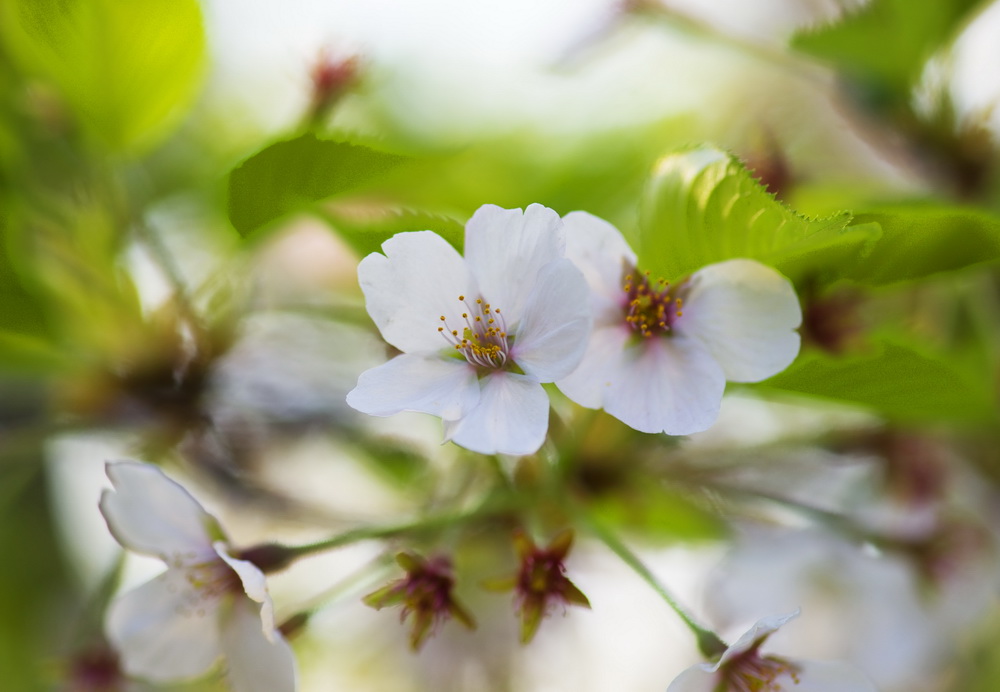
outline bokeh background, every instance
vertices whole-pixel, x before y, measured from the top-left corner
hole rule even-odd
[[[355,276],[358,259],[394,232],[430,228],[454,239],[477,206],[545,204],[564,214],[580,208],[631,229],[652,164],[675,148],[707,141],[734,152],[777,198],[808,215],[898,207],[945,233],[931,252],[944,266],[875,287],[833,280],[797,284],[805,310],[804,351],[847,366],[865,361],[885,334],[914,348],[916,363],[898,367],[875,360],[824,387],[731,387],[715,427],[682,440],[640,435],[601,414],[591,417],[557,397],[554,417],[582,448],[568,485],[621,533],[698,617],[731,641],[758,618],[802,608],[802,615],[770,640],[771,650],[792,657],[849,660],[887,692],[987,691],[1000,688],[998,585],[1000,282],[999,272],[1000,3],[963,0],[707,0],[311,1],[201,0],[0,0],[0,669],[3,690],[158,690],[121,674],[100,623],[108,597],[160,570],[157,561],[123,556],[97,510],[106,459],[135,458],[161,464],[222,521],[236,544],[315,541],[359,525],[394,523],[436,508],[460,505],[498,483],[531,483],[532,461],[488,460],[440,442],[440,422],[414,413],[379,420],[355,413],[343,401],[360,373],[391,355],[367,317]],[[294,638],[303,690],[659,690],[700,657],[690,635],[651,589],[597,541],[581,533],[567,567],[594,607],[554,613],[531,646],[520,646],[511,599],[477,586],[514,566],[509,524],[497,522],[423,542],[367,541],[302,561],[271,580],[280,619],[308,610],[311,620]],[[399,575],[390,556],[408,548],[450,551],[457,565],[460,597],[478,614],[475,634],[448,624],[417,654],[394,612],[367,609],[359,598]],[[329,168],[327,142],[351,142],[414,160],[415,165],[369,179]],[[248,197],[239,184],[266,157],[272,168]],[[225,690],[220,675],[167,689]]]

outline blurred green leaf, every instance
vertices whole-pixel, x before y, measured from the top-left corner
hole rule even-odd
[[[857,214],[854,221],[859,224],[876,223],[882,230],[880,238],[866,255],[854,263],[844,265],[843,277],[868,285],[882,285],[917,279],[1000,259],[1000,219],[978,210],[927,204],[893,208]]]
[[[321,140],[310,133],[270,145],[248,159],[230,173],[228,211],[230,222],[243,237],[290,213],[304,209],[320,201],[358,190],[377,181],[407,161],[406,157],[342,141]]]
[[[150,146],[169,129],[195,97],[205,52],[200,4],[195,0],[12,0],[0,5],[0,30],[9,48],[24,71],[54,85],[77,114],[84,129],[114,152],[133,151]]]
[[[461,251],[464,241],[464,227],[462,223],[447,216],[407,210],[376,209],[369,213],[356,214],[335,209],[327,212],[327,218],[343,238],[362,256],[379,251],[383,242],[397,233],[411,231],[430,230],[436,232],[447,240],[456,248]]]
[[[829,356],[815,351],[802,356],[791,367],[763,383],[761,387],[805,394],[863,405],[892,419],[907,421],[928,420],[974,421],[983,422],[995,417],[996,410],[988,382],[967,376],[959,363],[952,363],[943,357],[921,352],[910,346],[885,339],[876,344],[873,351],[865,355],[846,357]]]
[[[925,63],[940,46],[954,35],[959,25],[981,1],[977,0],[933,0],[929,2],[914,2],[910,0],[872,0],[839,21],[803,32],[792,38],[792,46],[803,52],[831,63],[868,89],[869,95],[878,105],[908,104],[910,88],[923,69]]]
[[[866,251],[879,233],[876,226],[847,227],[852,218],[847,211],[824,219],[811,219],[798,214],[778,201],[732,156],[715,148],[707,146],[667,155],[659,161],[643,195],[638,233],[632,239],[642,269],[672,281],[706,265],[736,257],[756,259],[790,272],[799,272],[849,261]]]
[[[719,517],[678,492],[659,483],[646,481],[618,489],[597,499],[591,507],[592,515],[606,526],[628,530],[650,541],[659,543],[683,541],[715,540],[725,537],[725,526]]]

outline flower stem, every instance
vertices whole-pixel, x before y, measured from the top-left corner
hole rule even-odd
[[[381,526],[364,526],[349,530],[319,542],[287,548],[292,554],[290,559],[296,559],[308,555],[333,549],[366,540],[394,538],[400,536],[434,532],[475,519],[480,519],[504,513],[511,509],[511,502],[502,500],[486,501],[477,507],[470,510],[429,515],[411,522]]]
[[[720,656],[728,647],[715,633],[697,623],[694,619],[679,603],[673,595],[656,577],[640,558],[633,552],[613,533],[600,523],[585,515],[578,515],[586,527],[626,564],[654,589],[692,632],[695,636],[700,650],[709,659]]]

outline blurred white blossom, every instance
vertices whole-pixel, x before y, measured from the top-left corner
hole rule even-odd
[[[115,600],[106,614],[106,632],[127,673],[160,682],[190,679],[206,674],[222,655],[227,660],[229,677],[236,692],[289,692],[297,687],[294,654],[275,627],[273,608],[262,571],[251,562],[233,557],[220,526],[187,491],[152,465],[125,461],[109,463],[106,470],[115,490],[105,490],[99,506],[111,532],[122,546],[138,553],[160,557],[167,565],[167,571]]]

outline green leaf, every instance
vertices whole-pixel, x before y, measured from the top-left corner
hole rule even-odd
[[[310,133],[270,145],[248,159],[230,174],[228,211],[230,222],[243,237],[290,213],[304,209],[319,201],[356,191],[381,179],[409,159],[405,157],[342,141],[320,140]]]
[[[671,281],[709,264],[737,257],[756,259],[790,273],[805,273],[830,266],[830,260],[847,261],[865,252],[880,232],[875,226],[847,228],[852,216],[845,212],[823,219],[812,219],[802,216],[778,201],[731,155],[711,147],[702,147],[668,155],[660,160],[647,186],[641,205],[639,229],[633,240],[641,268]]]
[[[862,284],[876,286],[918,279],[1000,259],[1000,220],[992,215],[972,209],[927,204],[919,206],[900,207],[858,214],[854,222],[861,224],[878,224],[882,231],[881,236],[864,258],[852,264],[845,264],[843,276]]]
[[[908,104],[911,86],[922,71],[925,63],[942,44],[951,38],[972,9],[981,4],[980,0],[943,0],[924,2],[908,0],[872,0],[840,21],[801,33],[793,38],[791,46],[805,53],[832,63],[868,89],[868,95],[878,104]]]
[[[921,352],[910,346],[884,339],[876,345],[872,352],[862,356],[835,357],[816,352],[804,355],[788,369],[766,381],[760,387],[804,394],[863,405],[889,418],[906,421],[936,420],[969,421],[987,421],[996,416],[996,409],[988,383],[968,377],[960,368],[941,357]]]
[[[163,136],[195,97],[206,49],[198,0],[11,0],[0,6],[0,32],[24,71],[52,84],[76,113],[84,130],[114,152],[144,149]]]
[[[383,207],[359,214],[357,209],[346,210],[334,208],[328,211],[327,218],[341,236],[362,256],[379,251],[383,242],[397,233],[411,231],[430,230],[439,234],[461,252],[464,242],[464,225],[457,220],[447,216],[417,211],[387,209]]]

